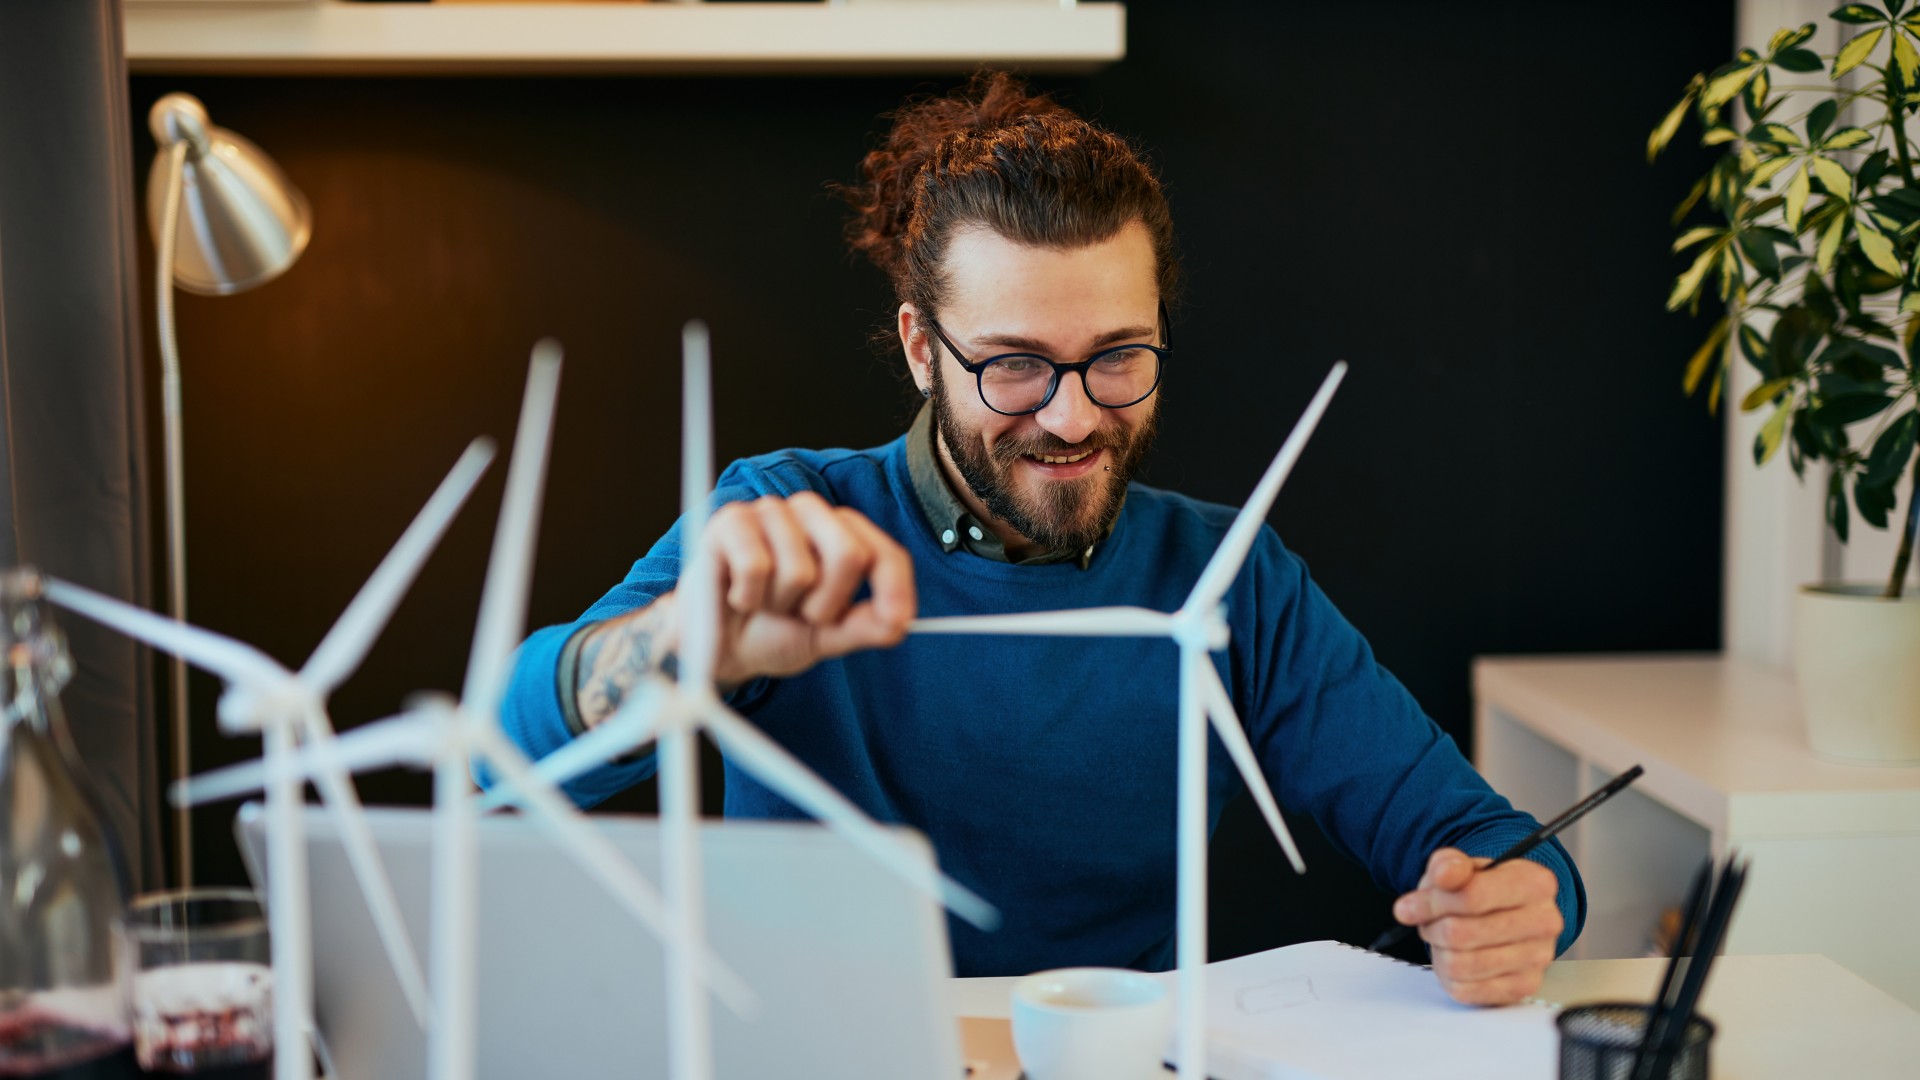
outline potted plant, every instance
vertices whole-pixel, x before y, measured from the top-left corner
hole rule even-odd
[[[1762,53],[1748,48],[1717,69],[1697,75],[1648,140],[1650,162],[1669,144],[1690,114],[1699,120],[1702,145],[1726,148],[1675,212],[1676,251],[1692,253],[1667,300],[1668,309],[1696,311],[1709,293],[1727,307],[1685,369],[1684,386],[1689,395],[1706,388],[1709,409],[1717,410],[1736,353],[1759,372],[1761,381],[1739,404],[1744,411],[1771,409],[1752,447],[1757,466],[1782,453],[1802,479],[1810,462],[1828,465],[1825,518],[1844,543],[1856,514],[1872,527],[1900,529],[1898,551],[1886,585],[1819,584],[1803,587],[1796,608],[1796,664],[1812,743],[1816,751],[1836,757],[1885,760],[1920,759],[1920,597],[1902,596],[1920,522],[1920,501],[1910,492],[1901,508],[1895,488],[1904,474],[1920,475],[1915,449],[1920,432],[1916,338],[1920,328],[1920,192],[1906,119],[1920,108],[1920,2],[1885,0],[1885,6],[1851,2],[1832,12],[1844,43],[1827,58],[1806,47],[1816,25],[1778,31]],[[1696,210],[1711,210],[1712,223],[1688,224]]]

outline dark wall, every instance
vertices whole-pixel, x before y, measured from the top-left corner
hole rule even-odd
[[[1332,359],[1350,359],[1354,373],[1272,516],[1283,536],[1446,730],[1470,740],[1469,658],[1487,652],[1713,648],[1719,643],[1719,427],[1677,390],[1698,327],[1661,311],[1673,264],[1666,220],[1703,158],[1643,164],[1643,139],[1688,76],[1730,53],[1731,4],[1619,3],[1602,20],[1576,5],[1381,2],[1353,8],[1134,0],[1127,60],[1091,78],[1041,80],[1075,106],[1149,147],[1169,184],[1190,276],[1153,483],[1237,505]],[[284,279],[237,298],[181,298],[194,620],[301,661],[470,437],[509,438],[530,343],[551,333],[569,350],[531,613],[536,624],[569,619],[611,585],[673,518],[678,434],[677,326],[695,314],[714,325],[721,460],[790,445],[870,445],[895,436],[910,412],[890,360],[875,359],[866,337],[893,307],[882,277],[843,255],[828,181],[849,179],[883,112],[926,83],[902,79],[135,79],[135,116],[166,90],[184,89],[275,156],[315,204],[313,247]],[[342,727],[392,712],[413,689],[459,685],[502,476],[495,470],[361,671],[334,698]],[[1387,906],[1359,871],[1310,841],[1311,879],[1293,881],[1247,813],[1233,812],[1216,843],[1217,953],[1321,936],[1370,937]],[[212,682],[195,685],[199,765],[255,752],[214,732]],[[237,877],[224,808],[200,815],[202,874]],[[369,801],[426,801],[427,779],[395,772],[363,781]]]

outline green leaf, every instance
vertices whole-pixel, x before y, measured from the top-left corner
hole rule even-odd
[[[1754,126],[1748,133],[1749,139],[1755,142],[1794,147],[1799,147],[1803,145],[1797,134],[1784,125],[1773,123],[1762,123]]]
[[[1677,227],[1698,203],[1708,190],[1708,177],[1702,177],[1693,185],[1688,194],[1676,208],[1670,218],[1670,224]]]
[[[1810,50],[1802,48],[1787,48],[1776,53],[1773,58],[1773,63],[1788,71],[1798,73],[1808,73],[1821,70],[1822,64],[1817,54]]]
[[[1862,340],[1853,340],[1854,354],[1866,360],[1888,369],[1899,369],[1905,367],[1904,362],[1899,353],[1892,349]],[[1861,317],[1857,316],[1852,321],[1857,321]]]
[[[1838,428],[1870,418],[1887,408],[1895,399],[1884,395],[1870,394],[1851,394],[1828,400],[1824,400],[1812,410],[1812,422],[1824,427]]]
[[[1735,288],[1744,286],[1745,282],[1737,247],[1730,243],[1722,244],[1723,251],[1719,273],[1719,298],[1724,301],[1731,300]]]
[[[1817,29],[1814,23],[1809,22],[1796,29],[1782,28],[1774,33],[1768,45],[1768,53],[1775,56],[1784,49],[1790,49],[1800,45],[1811,38]]]
[[[1700,77],[1696,76],[1694,82],[1680,101],[1675,105],[1650,135],[1647,144],[1647,160],[1651,164],[1662,150],[1667,146],[1683,121],[1698,92]]]
[[[1899,304],[1899,311],[1904,314],[1920,314],[1920,292],[1909,289],[1904,291]],[[1920,326],[1920,320],[1916,320],[1916,324]]]
[[[1696,297],[1706,274],[1720,254],[1725,243],[1724,239],[1712,245],[1701,252],[1694,262],[1677,280],[1667,302],[1667,311],[1676,310]]]
[[[1810,193],[1810,169],[1802,168],[1797,170],[1788,185],[1785,195],[1784,214],[1788,227],[1795,232],[1799,231],[1804,209]]]
[[[1738,339],[1741,351],[1755,369],[1765,377],[1770,375],[1773,369],[1771,363],[1771,347],[1754,327],[1743,323],[1739,330]]]
[[[1750,186],[1758,187],[1765,184],[1796,160],[1792,155],[1783,155],[1765,161],[1755,168],[1750,178]]]
[[[1734,141],[1740,137],[1735,128],[1723,125],[1711,128],[1704,132],[1701,141],[1701,146],[1709,146],[1722,145]]]
[[[1865,380],[1837,372],[1826,372],[1817,377],[1818,395],[1823,399],[1857,395],[1870,395],[1885,396],[1889,387],[1876,371]]]
[[[1795,410],[1789,405],[1784,405],[1776,409],[1760,429],[1754,445],[1754,458],[1756,466],[1763,465],[1778,451],[1786,431],[1786,425]]]
[[[1672,248],[1673,253],[1677,253],[1706,239],[1725,232],[1724,228],[1713,226],[1699,226],[1689,230],[1677,239]]]
[[[1869,315],[1862,314],[1851,317],[1846,321],[1849,327],[1856,329],[1869,336],[1877,336],[1889,341],[1897,340],[1895,333],[1891,327]]]
[[[1845,474],[1836,469],[1830,476],[1828,497],[1826,503],[1827,520],[1842,543],[1846,543],[1849,538],[1850,515],[1848,503],[1845,497],[1844,484]]]
[[[1822,274],[1830,272],[1836,255],[1851,218],[1846,215],[1835,215],[1822,233],[1816,253],[1816,267]]]
[[[1770,279],[1778,280],[1781,270],[1781,264],[1772,241],[1757,230],[1736,233],[1736,242],[1747,261],[1757,272]]]
[[[1841,22],[1855,24],[1867,24],[1886,21],[1887,17],[1882,11],[1869,4],[1848,3],[1830,13],[1830,17]]]
[[[1814,143],[1819,143],[1824,135],[1832,125],[1838,113],[1838,102],[1829,97],[1815,106],[1809,113],[1806,121],[1809,140]]]
[[[1708,337],[1688,362],[1683,382],[1684,391],[1689,397],[1695,393],[1716,352],[1725,342],[1728,331],[1728,319],[1724,315],[1713,326]]]
[[[1863,188],[1872,188],[1890,168],[1892,159],[1890,152],[1885,149],[1874,151],[1856,172],[1856,182]]]
[[[1816,344],[1824,334],[1829,321],[1817,318],[1815,313],[1804,307],[1793,307],[1784,310],[1775,322],[1769,344],[1770,369],[1762,373],[1768,378],[1791,375],[1803,369],[1812,346]]]
[[[1862,477],[1856,481],[1854,492],[1856,505],[1863,520],[1880,530],[1888,527],[1888,513],[1896,504],[1897,498],[1891,484],[1883,486],[1871,485]]]
[[[1770,77],[1768,69],[1762,65],[1754,74],[1752,79],[1745,88],[1745,101],[1750,115],[1756,120],[1765,113],[1770,86]]]
[[[1795,383],[1795,379],[1791,377],[1768,380],[1760,384],[1747,394],[1740,406],[1743,412],[1753,411],[1791,389]]]
[[[1761,68],[1757,63],[1736,64],[1727,71],[1709,80],[1701,97],[1701,106],[1710,109],[1716,108],[1734,99]],[[1877,34],[1883,32],[1883,28],[1870,32]]]
[[[1842,48],[1835,61],[1830,77],[1836,80],[1865,61],[1886,31],[1886,27],[1880,26],[1862,33],[1851,40]],[[1730,98],[1740,89],[1736,87],[1726,95]]]
[[[1851,149],[1871,141],[1873,137],[1871,133],[1861,127],[1847,127],[1835,131],[1819,143],[1822,150],[1838,150]]]
[[[1862,252],[1874,266],[1897,278],[1904,276],[1904,272],[1895,254],[1892,241],[1864,218],[1857,220],[1856,224]]]
[[[1875,486],[1890,486],[1896,482],[1905,470],[1920,439],[1920,411],[1909,411],[1887,427],[1875,442],[1865,464],[1865,470],[1861,482]]]
[[[1892,58],[1893,62],[1888,74],[1895,76],[1895,83],[1901,87],[1911,88],[1920,82],[1920,52],[1916,52],[1909,35],[1902,31],[1896,31],[1893,36]]]
[[[1809,167],[1829,192],[1840,199],[1849,199],[1852,193],[1852,177],[1843,166],[1831,159],[1815,154],[1808,159]]]
[[[1753,74],[1753,81],[1747,84],[1747,115],[1759,120],[1766,109],[1766,92],[1773,89],[1772,75],[1768,75],[1764,66]]]

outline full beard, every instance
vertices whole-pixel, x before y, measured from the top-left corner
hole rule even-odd
[[[1157,436],[1158,401],[1146,421],[1135,429],[1098,427],[1078,444],[1069,444],[1044,431],[1001,439],[990,451],[977,433],[966,430],[957,421],[937,362],[931,369],[935,422],[955,467],[974,496],[996,517],[1049,554],[1082,553],[1107,535],[1122,506],[1126,487]],[[1098,449],[1107,451],[1110,462],[1106,470],[1073,480],[1043,481],[1037,496],[1018,483],[1014,471],[1022,457],[1032,454],[1070,456]],[[1062,386],[1059,392],[1078,391],[1078,387]]]

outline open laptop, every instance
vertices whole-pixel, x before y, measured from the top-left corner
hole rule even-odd
[[[758,995],[760,1012],[749,1022],[712,1000],[715,1080],[821,1078],[844,1080],[952,1080],[963,1075],[956,1026],[948,1000],[950,964],[944,917],[937,905],[823,827],[802,822],[709,822],[701,824],[709,944]],[[659,943],[528,819],[497,814],[479,822],[479,1080],[567,1077],[649,1080],[667,1077],[663,952]],[[425,1075],[425,1038],[401,995],[330,817],[310,806],[305,819],[311,865],[316,1011],[326,1057],[337,1080],[410,1080]],[[430,811],[373,807],[367,814],[413,941],[425,967],[430,909]],[[652,818],[594,816],[594,823],[647,877],[659,881],[659,824]],[[265,890],[266,845],[263,807],[253,803],[241,809],[235,830],[257,886]],[[931,865],[931,850],[917,834],[905,833]]]

